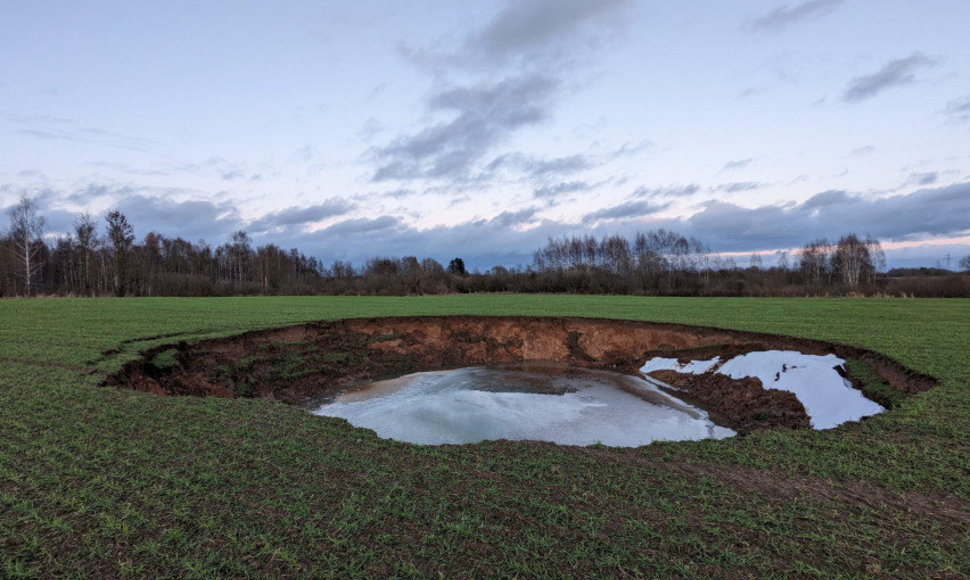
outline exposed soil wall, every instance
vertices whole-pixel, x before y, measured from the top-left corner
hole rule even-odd
[[[908,393],[925,390],[936,384],[933,378],[913,372],[879,354],[857,348],[802,339],[701,327],[604,319],[452,316],[352,319],[308,324],[280,329],[251,332],[227,338],[155,348],[107,380],[106,384],[166,395],[257,397],[301,405],[335,396],[353,384],[413,372],[494,363],[512,363],[530,360],[562,362],[579,366],[635,373],[648,359],[657,356],[699,359],[772,349],[796,350],[808,354],[832,354],[865,362],[893,389]],[[787,393],[752,390],[758,386],[728,379],[707,386],[671,375],[670,382],[685,388],[692,398],[741,432],[774,425],[807,426],[807,416],[788,400]]]

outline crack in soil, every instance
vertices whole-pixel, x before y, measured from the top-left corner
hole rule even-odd
[[[249,332],[229,337],[154,347],[107,379],[103,384],[165,395],[215,396],[228,398],[254,397],[300,405],[326,402],[354,385],[415,372],[500,363],[546,361],[633,374],[650,358],[661,356],[686,361],[720,356],[725,358],[760,350],[793,350],[808,354],[829,354],[866,363],[891,388],[904,393],[922,392],[936,385],[936,379],[908,369],[884,355],[856,347],[799,338],[701,327],[611,319],[467,316],[348,319]],[[761,389],[758,379],[702,376],[700,380],[668,373],[660,378],[677,386],[679,395],[711,412],[712,418],[744,434],[768,427],[806,428],[809,424],[805,410],[790,392]]]

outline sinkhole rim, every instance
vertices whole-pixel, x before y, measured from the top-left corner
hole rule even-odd
[[[225,398],[257,398],[303,406],[312,398],[330,392],[343,391],[348,384],[402,376],[410,373],[494,364],[549,361],[634,375],[647,359],[660,356],[697,359],[707,355],[727,353],[741,354],[759,350],[793,350],[806,354],[835,354],[841,358],[860,361],[893,392],[907,394],[922,392],[939,384],[935,378],[908,368],[886,355],[860,347],[805,338],[711,327],[621,319],[575,317],[447,315],[346,318],[257,330],[190,343],[184,340],[151,348],[104,380],[102,385],[172,396],[213,396]],[[874,398],[892,414],[894,406]],[[718,414],[722,409],[701,407]],[[743,429],[740,435],[760,429]]]

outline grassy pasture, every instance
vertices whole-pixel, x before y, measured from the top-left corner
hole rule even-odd
[[[970,571],[970,300],[788,299],[703,299],[487,295],[416,298],[48,299],[0,301],[0,577],[410,577],[559,577],[745,577],[749,576],[966,577]],[[639,449],[571,448],[532,442],[494,442],[468,446],[421,447],[381,440],[340,420],[315,417],[295,408],[258,401],[162,397],[98,387],[103,376],[149,347],[273,326],[344,317],[420,314],[593,316],[686,323],[802,336],[869,347],[942,380],[938,388],[906,399],[892,412],[830,431],[771,431],[733,440],[651,445]]]

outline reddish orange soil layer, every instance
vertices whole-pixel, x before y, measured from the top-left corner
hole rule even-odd
[[[909,393],[925,390],[936,384],[933,378],[912,372],[884,356],[858,348],[787,337],[690,326],[603,319],[452,316],[361,319],[314,323],[280,329],[250,332],[227,338],[154,348],[107,380],[106,384],[160,394],[231,397],[257,397],[301,405],[330,398],[354,384],[414,372],[495,363],[513,363],[529,360],[550,361],[635,374],[648,358],[658,356],[697,359],[771,349],[795,350],[808,354],[834,354],[867,362],[892,388]],[[791,393],[763,390],[750,379],[733,380],[726,377],[706,383],[673,373],[664,381],[684,389],[690,399],[711,411],[713,416],[741,432],[781,425],[796,427],[808,425],[804,410]]]

